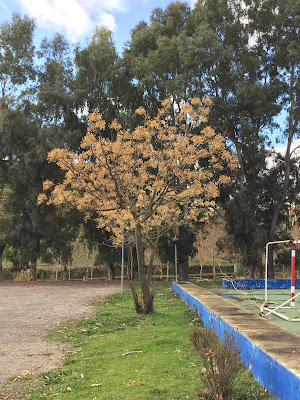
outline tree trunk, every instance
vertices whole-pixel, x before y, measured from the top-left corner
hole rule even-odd
[[[184,248],[180,248],[180,253],[178,257],[179,261],[178,266],[178,279],[181,281],[188,281],[189,279],[188,273],[189,263],[189,253],[188,255]],[[187,208],[185,204],[183,208],[184,218],[184,223],[181,229],[180,230],[180,239],[184,239],[184,244],[186,241],[188,237],[189,239],[189,226],[187,218]],[[179,247],[182,247],[181,243],[179,241]]]
[[[267,278],[270,279],[274,279],[274,272],[275,274],[274,267],[274,252],[272,246],[269,246],[268,253],[268,261],[267,259],[268,267],[268,274]],[[272,239],[271,241],[273,241]]]
[[[30,275],[29,280],[32,281],[36,281],[37,279],[37,261],[40,249],[40,236],[37,232],[36,236],[34,236],[35,242],[35,246],[32,250],[32,254],[30,268]]]
[[[259,256],[258,256],[255,263],[252,264],[254,265],[249,266],[248,269],[249,278],[252,279],[260,279],[262,276],[262,258]]]
[[[33,256],[31,260],[30,267],[30,275],[29,280],[32,281],[36,281],[37,279],[37,257]]]
[[[189,278],[188,273],[188,256],[187,258],[186,256],[187,260],[184,261],[186,262],[182,262],[178,264],[178,277],[179,281],[188,281]]]
[[[64,262],[63,267],[62,275],[63,277],[63,281],[67,281],[67,275],[68,271],[67,266]]]
[[[108,278],[109,280],[113,280],[115,279],[115,275],[114,266],[112,263],[107,265],[108,273]]]
[[[86,280],[88,280],[89,276],[89,267],[90,251],[88,247],[87,246],[86,262]]]
[[[154,312],[154,305],[153,307],[154,295],[150,289],[151,275],[147,269],[145,264],[144,253],[142,238],[142,228],[138,222],[135,229],[136,249],[137,255],[138,269],[139,281],[142,293],[142,301],[140,304],[136,291],[131,283],[131,288],[136,311],[139,314],[146,314]],[[149,267],[151,268],[151,264]]]
[[[1,282],[4,278],[3,277],[3,266],[2,261],[4,249],[5,248],[1,249],[0,250],[0,280]]]
[[[202,239],[201,244],[201,250],[199,255],[200,259],[200,271],[199,278],[202,279],[203,268],[204,250],[204,244]]]

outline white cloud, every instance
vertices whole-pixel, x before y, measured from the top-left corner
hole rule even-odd
[[[102,0],[19,0],[28,14],[35,18],[39,26],[49,28],[53,27],[65,30],[66,34],[72,41],[76,41],[83,35],[89,31],[95,26],[99,26],[103,25],[114,31],[116,27],[115,19],[113,15],[110,11],[125,11],[125,5],[124,0],[112,0],[108,1]]]
[[[113,31],[116,29],[116,25],[114,16],[111,14],[104,12],[103,11],[100,15],[100,19],[98,24],[96,25],[103,26],[104,26],[108,28],[112,31]]]
[[[78,3],[85,9],[90,13],[100,13],[104,11],[124,11],[127,9],[127,5],[130,1],[120,0],[108,0],[110,1],[104,0],[78,0]]]
[[[291,149],[292,157],[299,157],[300,155],[300,139],[296,139],[292,142]],[[284,145],[278,146],[275,147],[275,151],[276,151],[282,154],[283,155],[285,155],[287,147],[285,143]]]
[[[280,153],[283,156],[285,156],[287,145],[286,144],[282,144],[274,147],[269,150],[273,150],[273,151],[266,161],[267,163],[267,168],[269,168],[274,167],[275,163],[276,155],[276,153]],[[291,149],[291,158],[299,158],[300,156],[300,139],[296,139],[292,142]]]
[[[89,35],[95,26],[105,26],[115,32],[117,27],[114,14],[120,12],[127,13],[138,7],[142,7],[150,3],[151,5],[151,0],[18,0],[20,4],[24,7],[24,11],[34,18],[37,22],[38,26],[44,28],[51,28],[65,32],[69,39],[75,42],[85,35]],[[193,7],[197,0],[189,0],[190,3]],[[0,0],[0,4],[2,5],[2,0]]]

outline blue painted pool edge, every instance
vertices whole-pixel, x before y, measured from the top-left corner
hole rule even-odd
[[[281,400],[300,399],[300,378],[294,374],[263,351],[243,335],[237,330],[231,326],[219,316],[214,313],[205,306],[197,299],[188,293],[182,288],[174,282],[172,282],[172,290],[179,295],[182,300],[187,304],[190,309],[194,309],[201,318],[205,327],[212,329],[216,332],[220,339],[222,340],[226,331],[230,334],[233,334],[236,342],[241,352],[241,360],[248,369],[250,369],[255,379],[265,388]]]
[[[265,279],[240,279],[230,280],[222,279],[222,288],[226,289],[227,288],[250,289],[265,289]],[[291,279],[268,279],[268,289],[289,289],[291,286]],[[295,287],[300,289],[300,279],[295,279]]]

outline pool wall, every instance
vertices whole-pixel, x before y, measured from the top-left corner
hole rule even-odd
[[[222,279],[222,288],[226,289],[230,288],[247,289],[265,289],[265,279],[240,279],[230,280]],[[291,288],[291,279],[268,279],[268,289],[286,289]],[[300,289],[300,279],[295,279],[295,287]]]
[[[226,322],[221,316],[216,314],[203,304],[199,300],[184,289],[184,285],[180,285],[172,282],[172,290],[180,296],[190,308],[195,310],[201,318],[205,327],[213,329],[222,341],[225,331],[234,336],[237,345],[241,352],[241,360],[244,364],[252,373],[254,377],[262,386],[280,399],[285,400],[300,399],[300,378],[292,372],[279,363],[247,338],[236,329]]]

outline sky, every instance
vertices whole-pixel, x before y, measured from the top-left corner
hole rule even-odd
[[[105,26],[113,31],[117,50],[121,54],[125,43],[130,39],[130,31],[142,20],[148,22],[151,12],[154,8],[160,7],[164,10],[172,1],[170,0],[0,0],[0,24],[5,21],[11,19],[13,12],[18,12],[22,15],[26,14],[35,19],[37,27],[35,41],[37,46],[43,37],[50,39],[57,31],[63,34],[72,42],[76,43],[80,42],[84,46],[92,34],[96,26]],[[196,0],[186,0],[192,7]]]

